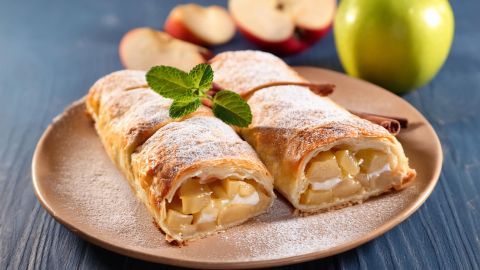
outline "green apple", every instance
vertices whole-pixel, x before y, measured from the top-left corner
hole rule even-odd
[[[451,46],[454,30],[454,18],[449,2],[445,0],[342,0],[335,18],[334,31],[336,46],[343,66],[348,74],[365,79],[382,86],[397,93],[404,93],[425,84],[433,78],[441,67],[446,59]]]

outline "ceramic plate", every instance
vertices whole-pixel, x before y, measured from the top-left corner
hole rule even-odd
[[[193,242],[181,248],[167,244],[162,233],[155,227],[146,209],[134,196],[122,174],[116,169],[107,156],[90,120],[86,116],[83,101],[78,101],[73,104],[48,127],[37,145],[32,164],[34,189],[40,202],[55,219],[88,241],[105,248],[125,255],[154,262],[191,267],[212,268],[238,268],[261,267],[290,264],[330,256],[356,247],[383,234],[410,216],[426,199],[432,191],[438,179],[442,162],[442,152],[438,137],[426,119],[413,107],[402,99],[375,85],[328,70],[308,67],[297,67],[297,71],[311,81],[335,83],[337,87],[331,98],[348,109],[407,117],[411,123],[409,128],[402,131],[399,138],[403,145],[412,167],[417,170],[418,175],[414,184],[405,190],[378,197],[361,204],[335,211],[304,217],[293,217],[291,206],[279,196],[270,212],[239,226],[213,236]]]

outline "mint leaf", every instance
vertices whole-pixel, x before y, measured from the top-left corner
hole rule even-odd
[[[189,114],[197,110],[201,104],[201,99],[207,99],[212,101],[212,110],[215,116],[225,122],[225,123],[241,127],[246,127],[252,122],[252,115],[249,105],[243,100],[241,96],[234,92],[226,90],[219,91],[215,95],[212,100],[211,93],[207,91],[212,88],[214,74],[210,65],[206,64],[198,64],[188,73],[173,67],[165,66],[157,66],[150,69],[146,75],[147,82],[152,89],[163,97],[173,99],[173,101],[169,109],[169,115],[173,118],[179,118]]]
[[[184,96],[186,97],[181,97],[176,99],[173,101],[169,110],[169,114],[171,118],[179,118],[183,116],[187,115],[197,110],[201,103],[199,98],[198,97],[190,96]]]
[[[208,90],[212,87],[213,77],[213,71],[210,65],[206,64],[197,64],[189,73],[190,79],[192,80],[194,87],[194,88],[198,89],[203,92],[207,91]]]
[[[174,99],[186,96],[193,96],[193,92],[194,84],[190,78],[189,74],[176,68],[167,66],[157,66],[150,69],[147,74],[146,77],[149,86],[156,92],[162,96],[166,98]]]
[[[227,90],[223,90],[215,94],[213,101],[213,105],[212,109],[215,116],[225,122],[225,123],[241,127],[246,127],[250,124],[252,120],[252,116],[250,108],[248,104],[237,93]]]

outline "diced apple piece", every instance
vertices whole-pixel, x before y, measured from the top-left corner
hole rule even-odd
[[[223,187],[222,182],[224,181],[219,180],[209,184],[209,186],[212,191],[212,196],[213,198],[222,199],[228,199],[229,197],[224,188]]]
[[[209,194],[198,194],[200,195],[183,196],[181,197],[182,201],[182,212],[186,214],[193,214],[198,212],[208,205],[211,199]]]
[[[360,165],[361,171],[365,173],[369,173],[377,171],[381,169],[387,164],[388,164],[388,158],[387,154],[381,151],[369,149],[365,149],[365,150],[358,151],[355,156],[359,161],[362,160],[361,164]]]
[[[228,197],[231,198],[238,194],[240,184],[238,180],[234,180],[229,178],[222,180],[222,186],[227,194]]]
[[[371,180],[373,188],[377,189],[386,190],[392,187],[392,178],[391,174],[387,173],[383,173],[376,177],[375,179]]]
[[[230,199],[231,198],[235,197],[238,193],[241,197],[247,197],[254,193],[255,192],[255,188],[250,184],[244,181],[238,180],[228,179],[226,179],[222,181],[223,187]]]
[[[222,209],[227,205],[229,204],[230,200],[227,198],[224,198],[220,199],[212,199],[213,204],[214,202],[215,208],[216,208],[220,211]]]
[[[217,223],[217,224],[223,226],[242,220],[246,219],[251,213],[253,209],[251,205],[239,204],[230,204],[226,206],[219,212]]]
[[[358,164],[358,162],[353,155],[352,156],[349,150],[340,150],[335,152],[335,155],[338,163],[343,170],[347,175],[354,176],[358,174],[360,170],[360,168]]]
[[[169,209],[167,213],[167,217],[166,222],[171,229],[177,231],[183,230],[182,229],[182,227],[186,225],[190,225],[192,223],[193,217],[192,215],[186,215],[174,210],[170,209]]]
[[[256,192],[255,188],[250,184],[243,181],[240,181],[241,183],[239,187],[239,192],[238,194],[242,197],[247,197],[251,195],[255,192]]]
[[[321,182],[333,178],[341,176],[341,171],[337,163],[335,155],[330,151],[326,151],[318,154],[310,161],[307,167],[306,172],[306,178],[311,182]]]
[[[216,223],[219,211],[219,208],[217,208],[217,204],[212,199],[209,204],[199,212],[194,214],[193,215],[193,224],[196,225],[199,230],[204,231],[211,230],[215,229],[216,225]]]
[[[172,201],[172,202],[167,204],[167,209],[171,209],[182,213],[184,214],[186,214],[182,212],[183,210],[182,206],[182,202],[180,198],[176,195],[175,196]]]
[[[209,204],[211,197],[210,195],[212,192],[208,186],[209,185],[203,185],[199,183],[197,179],[191,179],[183,184],[180,188],[179,192],[179,196],[182,201],[182,212],[185,214],[193,214],[198,212]]]
[[[352,180],[350,179],[345,179],[332,190],[334,197],[342,198],[345,197],[350,196],[358,192],[362,187],[360,183]]]
[[[367,174],[359,173],[355,178],[355,180],[359,181],[359,182],[367,191],[371,189],[373,185],[372,182],[368,176]]]
[[[211,222],[215,222],[217,218],[219,211],[218,207],[212,199],[207,206],[203,208],[200,212],[193,214],[193,224],[206,223]]]
[[[196,179],[191,179],[182,184],[179,190],[179,195],[180,197],[185,196],[208,194],[210,195],[212,192],[208,185],[200,184],[198,180]]]
[[[201,231],[211,231],[215,230],[217,225],[215,220],[214,222],[210,222],[200,223],[195,225],[198,230]]]
[[[180,228],[180,233],[183,235],[191,235],[195,233],[196,233],[197,229],[196,231],[196,226],[194,225],[181,225]]]
[[[331,190],[319,191],[309,189],[304,193],[302,194],[300,202],[303,204],[310,205],[318,205],[324,203],[331,202],[333,198],[333,194]]]

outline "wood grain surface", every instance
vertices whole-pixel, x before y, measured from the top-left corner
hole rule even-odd
[[[161,27],[170,9],[180,1],[132,1],[122,0],[49,1],[1,0],[0,5],[0,269],[169,269],[173,267],[145,262],[116,254],[85,242],[48,215],[35,198],[31,184],[31,159],[37,141],[54,116],[60,113],[68,104],[84,95],[91,84],[100,76],[121,68],[117,52],[117,46],[122,34],[134,27],[143,26]],[[480,117],[480,31],[479,0],[452,1],[456,20],[456,30],[454,44],[449,58],[437,77],[425,87],[404,97],[430,120],[442,141],[445,159],[439,184],[425,204],[410,218],[386,234],[356,249],[325,259],[284,267],[286,269],[480,269]],[[318,66],[342,71],[335,49],[332,34],[305,53],[284,58],[289,64]],[[214,52],[239,49],[256,49],[238,34],[231,43],[215,48]],[[203,4],[224,3],[220,1],[202,1]]]

